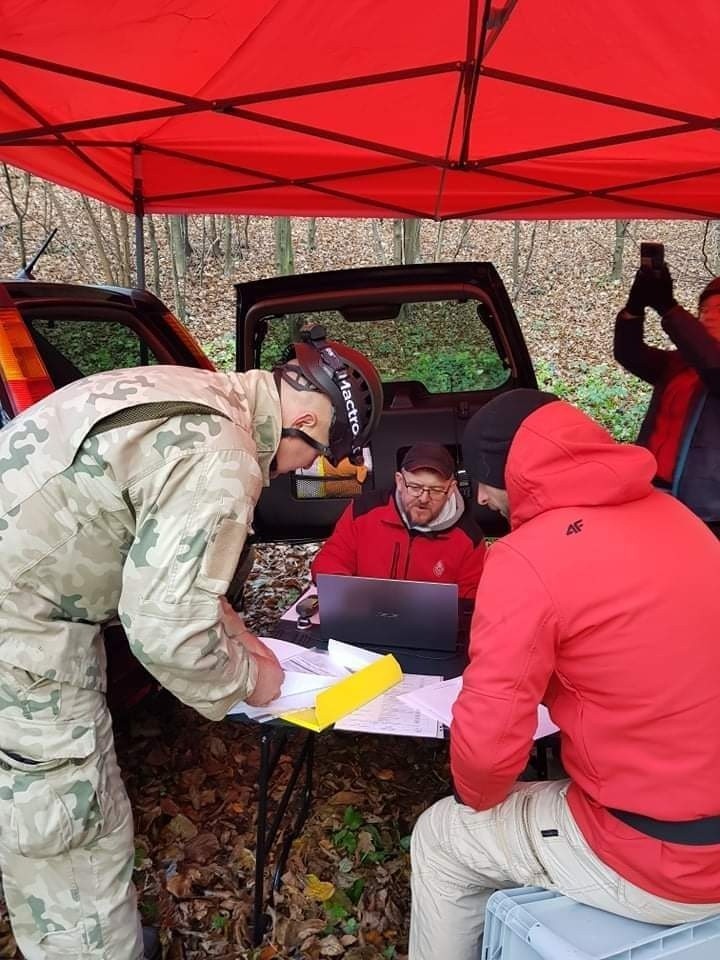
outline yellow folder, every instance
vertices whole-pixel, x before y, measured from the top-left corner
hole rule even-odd
[[[317,694],[314,708],[292,711],[281,715],[282,719],[316,732],[320,732],[388,690],[402,679],[402,671],[395,657],[388,654]]]

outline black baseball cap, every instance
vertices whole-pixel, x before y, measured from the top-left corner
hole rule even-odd
[[[447,448],[439,444],[421,442],[410,447],[402,460],[401,468],[410,472],[426,469],[436,473],[446,480],[453,478],[455,471],[455,463]]]

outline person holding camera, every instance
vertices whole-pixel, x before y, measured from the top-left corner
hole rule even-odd
[[[644,266],[636,273],[627,302],[616,318],[614,337],[614,357],[625,369],[653,386],[652,398],[636,441],[650,450],[657,460],[656,487],[665,488],[687,506],[720,538],[720,343],[720,278],[713,279],[700,294],[697,317],[680,306],[675,299],[671,273],[663,262],[652,267]],[[660,315],[662,327],[674,344],[676,349],[661,349],[648,345],[644,338],[645,310],[649,306]]]

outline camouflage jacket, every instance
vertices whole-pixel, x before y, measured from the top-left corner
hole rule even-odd
[[[0,430],[0,660],[42,676],[93,689],[105,689],[105,660],[100,627],[118,615],[125,628],[133,653],[164,686],[207,717],[219,720],[231,704],[251,693],[256,679],[255,664],[232,638],[233,624],[222,612],[219,600],[233,576],[262,486],[269,482],[269,466],[281,436],[280,399],[271,373],[226,374],[167,366],[100,373],[72,384],[41,401]],[[152,418],[102,431],[102,419],[137,406]],[[168,416],[168,408],[144,405],[187,402],[216,412]]]

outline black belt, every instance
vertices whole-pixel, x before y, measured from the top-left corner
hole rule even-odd
[[[720,844],[720,816],[714,816],[688,821],[664,821],[655,819],[642,815],[616,809],[608,808],[610,813],[625,824],[646,835],[659,840],[685,845],[709,845]]]

